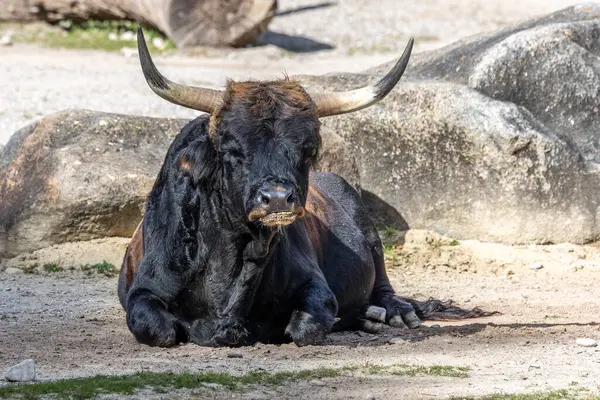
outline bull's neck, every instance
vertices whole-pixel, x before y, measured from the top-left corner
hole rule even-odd
[[[236,203],[235,199],[240,197],[231,194],[224,190],[224,187],[217,182],[212,182],[216,184],[210,189],[202,190],[204,199],[199,202],[199,208],[197,212],[199,245],[207,250],[209,258],[223,258],[224,264],[229,264],[233,262],[238,265],[241,260],[267,261],[278,238],[282,234],[279,230],[265,227],[249,221],[245,210],[241,204]],[[211,218],[206,218],[209,214]]]

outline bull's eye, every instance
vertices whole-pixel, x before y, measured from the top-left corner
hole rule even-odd
[[[309,147],[305,150],[306,157],[312,158],[316,155],[317,151],[316,147],[311,147],[313,146]]]

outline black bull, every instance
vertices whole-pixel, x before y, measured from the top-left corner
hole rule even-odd
[[[183,128],[170,147],[146,205],[146,213],[128,248],[119,279],[119,298],[126,311],[128,327],[139,342],[157,346],[173,346],[186,341],[208,346],[237,345],[292,340],[299,345],[322,343],[330,331],[354,329],[376,332],[386,323],[393,326],[415,328],[426,318],[463,318],[487,315],[479,309],[466,310],[435,300],[421,302],[396,296],[386,274],[381,241],[357,192],[342,178],[333,173],[310,173],[320,147],[319,118],[365,108],[384,97],[400,79],[409,58],[412,40],[395,68],[374,86],[348,92],[310,95],[297,83],[289,81],[229,83],[224,92],[178,85],[164,78],[153,66],[140,30],[138,40],[143,71],[150,86],[161,97],[178,104],[210,113],[210,117],[199,117]]]

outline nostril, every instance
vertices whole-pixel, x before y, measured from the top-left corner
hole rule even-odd
[[[296,200],[296,196],[294,192],[293,191],[288,195],[287,199],[287,203],[290,204],[294,203]]]
[[[261,190],[259,190],[257,194],[257,201],[262,205],[269,205],[269,204],[271,201],[271,196],[268,192]]]

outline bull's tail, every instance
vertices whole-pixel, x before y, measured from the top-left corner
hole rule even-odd
[[[477,307],[469,309],[467,309],[456,306],[452,300],[444,301],[432,298],[422,301],[404,297],[399,298],[409,303],[413,306],[418,317],[422,320],[452,320],[485,317],[502,314],[497,311],[485,311]]]

